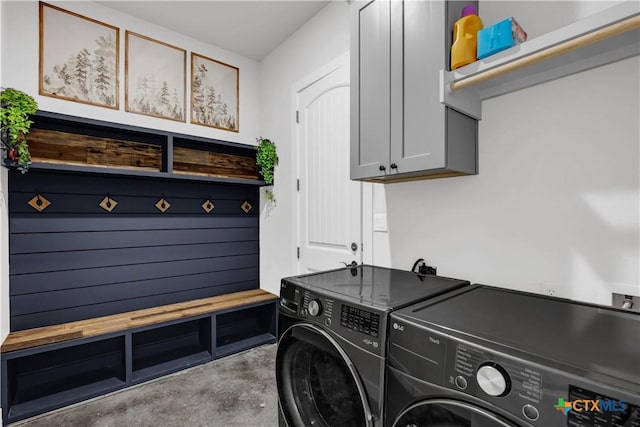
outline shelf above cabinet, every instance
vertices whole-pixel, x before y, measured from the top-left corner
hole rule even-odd
[[[491,98],[635,56],[640,55],[640,4],[636,1],[626,1],[573,23],[451,72],[445,70],[441,71],[440,99],[442,103],[471,116],[480,119],[482,115],[482,101]]]

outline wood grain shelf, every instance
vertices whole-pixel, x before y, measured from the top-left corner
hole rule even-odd
[[[482,117],[482,101],[488,99],[628,58],[640,55],[640,3],[632,0],[623,2],[568,25],[453,71],[441,70],[441,80],[440,101],[454,109],[478,119]]]
[[[216,183],[239,184],[243,185],[262,186],[266,185],[263,180],[241,178],[235,177],[217,177],[213,176],[177,173],[159,172],[136,169],[115,168],[109,167],[85,166],[62,163],[42,162],[33,162],[30,166],[30,170],[37,170],[66,173],[71,173],[101,175],[113,175],[157,179]]]
[[[86,174],[110,175],[234,184],[257,186],[265,186],[264,181],[260,179],[256,163],[256,147],[251,145],[168,132],[77,117],[39,110],[33,118],[34,122],[27,138],[32,157],[31,169]]]
[[[128,329],[138,328],[216,311],[226,310],[250,304],[276,300],[277,296],[260,289],[250,290],[201,299],[140,310],[57,325],[18,331],[10,333],[2,345],[0,351],[3,353],[65,341],[72,339],[85,338],[107,334]]]

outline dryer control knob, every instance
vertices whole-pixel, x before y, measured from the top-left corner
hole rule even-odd
[[[315,299],[314,299],[309,302],[308,307],[308,311],[310,315],[314,317],[320,315],[322,311],[322,306],[319,300]]]
[[[476,379],[481,389],[488,395],[497,397],[506,395],[509,391],[510,387],[510,380],[508,375],[504,369],[497,364],[489,362],[480,366],[476,374]]]

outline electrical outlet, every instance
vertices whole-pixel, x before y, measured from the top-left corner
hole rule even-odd
[[[539,293],[544,295],[551,296],[559,296],[560,292],[558,287],[554,285],[547,283],[538,283]]]
[[[613,293],[612,296],[612,306],[614,307],[621,308],[633,311],[640,312],[640,297],[632,295]]]

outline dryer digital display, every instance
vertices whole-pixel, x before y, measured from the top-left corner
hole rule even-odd
[[[569,385],[569,398],[565,405],[568,410],[567,415],[567,426],[574,427],[586,426],[599,427],[619,426],[640,427],[640,407],[632,405],[627,402],[600,394],[583,388]]]

